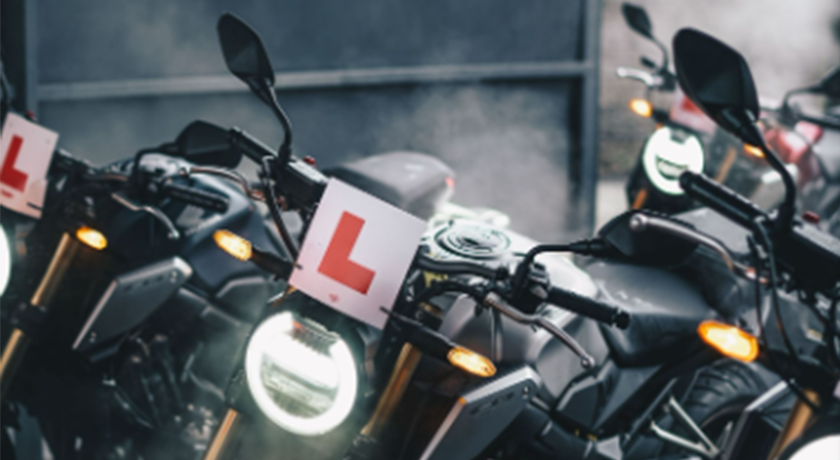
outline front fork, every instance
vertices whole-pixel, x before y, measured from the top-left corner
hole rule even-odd
[[[29,317],[36,317],[43,318],[65,275],[80,245],[79,241],[65,231],[62,236],[58,246],[44,275],[37,289],[31,298],[30,302],[26,309],[31,309]],[[0,400],[4,400],[31,341],[31,331],[27,332],[21,327],[16,327],[12,332],[0,359]]]
[[[812,410],[811,406],[799,397],[794,404],[788,416],[786,423],[779,434],[768,458],[770,460],[777,458],[791,442],[801,436],[804,432],[812,423],[816,419],[817,413]],[[803,396],[809,399],[814,406],[820,407],[820,398],[818,393],[811,389],[803,389]]]

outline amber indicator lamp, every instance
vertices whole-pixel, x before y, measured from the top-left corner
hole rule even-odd
[[[481,377],[491,377],[496,374],[496,369],[493,363],[487,358],[482,355],[462,347],[456,346],[450,350],[447,356],[448,360],[452,365],[469,373]]]
[[[648,100],[640,98],[635,98],[629,101],[629,106],[632,111],[638,115],[647,118],[651,117],[653,112],[653,108],[651,104]]]
[[[107,238],[100,232],[87,226],[83,226],[76,230],[76,238],[87,246],[97,250],[104,250],[107,246]]]
[[[252,256],[252,247],[249,241],[227,230],[217,230],[213,236],[215,241],[219,247],[238,260],[245,261],[249,260]]]
[[[764,158],[764,154],[761,148],[748,144],[744,144],[744,150],[747,154],[756,158]]]
[[[751,362],[755,360],[759,352],[759,347],[757,338],[735,326],[711,320],[706,320],[701,323],[698,328],[698,333],[704,341],[725,356],[745,362]]]

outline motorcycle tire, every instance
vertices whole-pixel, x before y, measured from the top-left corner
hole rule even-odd
[[[692,387],[684,399],[682,405],[686,412],[713,442],[720,448],[725,441],[725,433],[731,429],[745,408],[766,390],[766,384],[756,370],[742,363],[731,360],[720,360],[700,370]],[[667,426],[676,434],[692,438],[687,432],[669,416],[665,416],[660,422]],[[688,453],[676,446],[663,442],[658,457],[667,457],[679,453]]]

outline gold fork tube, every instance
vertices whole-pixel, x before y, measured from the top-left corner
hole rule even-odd
[[[815,415],[811,408],[808,404],[797,398],[797,399],[789,414],[785,425],[777,438],[772,450],[767,460],[771,460],[777,458],[788,445],[802,434],[809,425],[814,415]],[[804,395],[815,405],[819,406],[819,396],[815,391],[808,389],[804,389]]]
[[[242,415],[233,409],[228,409],[224,417],[212,439],[202,459],[203,460],[222,460],[229,452],[233,442],[236,438],[237,428],[241,425]]]
[[[79,247],[79,242],[65,231],[47,269],[30,301],[31,306],[47,308],[57,291]],[[10,336],[0,360],[0,399],[4,399],[31,340],[21,329],[15,328]]]
[[[729,147],[715,178],[715,181],[722,184],[728,176],[734,163],[737,158],[738,154],[738,150],[734,147]]]
[[[243,416],[239,412],[232,408],[228,408],[205,453],[201,460],[221,460],[229,456],[232,447],[237,437],[239,429],[243,422]],[[287,299],[289,295],[296,291],[295,287],[288,285],[283,295],[273,302],[269,307],[271,309],[277,309]]]
[[[386,387],[381,396],[370,420],[361,431],[363,435],[375,438],[379,435],[388,423],[394,411],[401,400],[416,368],[422,356],[422,352],[407,342],[403,347],[397,360]]]

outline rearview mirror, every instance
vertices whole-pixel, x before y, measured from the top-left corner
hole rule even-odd
[[[226,64],[229,70],[241,80],[265,103],[271,108],[281,125],[284,132],[284,139],[278,151],[279,164],[286,164],[291,156],[292,133],[290,121],[279,104],[274,89],[275,76],[263,43],[257,32],[239,18],[229,13],[224,13],[220,18],[217,25],[217,30]]]
[[[840,66],[834,68],[826,74],[817,86],[818,92],[833,99],[840,99]]]
[[[792,222],[796,204],[796,186],[791,174],[777,155],[768,148],[762,133],[756,123],[759,115],[759,102],[754,82],[749,68],[744,58],[736,51],[713,37],[693,29],[682,29],[675,36],[673,43],[678,81],[686,95],[723,129],[730,132],[746,143],[761,148],[769,164],[782,177],[785,188],[785,198],[778,211],[777,222],[779,228],[788,228]]]
[[[651,22],[645,10],[639,6],[627,3],[622,3],[622,13],[626,22],[631,29],[643,36],[650,39],[653,39]]]
[[[229,13],[225,13],[220,18],[217,25],[218,34],[226,65],[231,72],[244,82],[262,98],[266,99],[265,90],[273,88],[274,83],[274,73],[265,48],[259,35],[247,24],[239,18]],[[264,102],[271,103],[270,99]]]
[[[221,166],[227,168],[235,168],[241,161],[242,153],[232,147],[227,130],[215,125],[204,121],[198,120],[187,126],[179,135],[175,142],[177,154],[196,164]]]
[[[751,73],[745,60],[738,52],[713,37],[693,29],[681,29],[675,37],[673,43],[678,81],[686,95],[720,126],[749,144],[759,146],[765,144],[755,124],[759,113],[759,106],[757,94]]]

